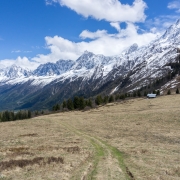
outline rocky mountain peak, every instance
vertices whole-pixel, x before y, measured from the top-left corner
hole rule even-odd
[[[135,43],[131,46],[130,47],[127,51],[127,54],[129,54],[136,51],[138,49],[138,45],[139,44]]]

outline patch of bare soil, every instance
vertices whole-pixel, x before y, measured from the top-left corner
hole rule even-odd
[[[36,164],[40,166],[48,164],[55,162],[55,163],[59,163],[63,164],[64,163],[64,159],[60,157],[56,158],[57,157],[51,157],[45,158],[41,157],[37,157],[31,160],[27,159],[15,160],[4,161],[0,162],[0,171],[8,170],[14,168],[18,167],[23,168],[27,166],[32,166]]]

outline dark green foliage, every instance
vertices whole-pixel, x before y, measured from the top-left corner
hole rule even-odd
[[[103,103],[106,104],[109,102],[109,97],[107,96],[105,96],[103,100]]]
[[[118,94],[115,95],[115,100],[117,101],[120,97],[120,95]]]
[[[60,106],[61,105],[57,104],[53,106],[53,111],[59,111],[60,110]]]
[[[1,112],[0,115],[0,121],[2,122],[11,121],[20,120],[27,119],[31,118],[31,112],[29,111],[20,111],[16,113],[9,111],[3,111],[5,112]]]
[[[96,105],[101,105],[103,101],[103,100],[101,96],[102,95],[98,95],[95,100]]]
[[[109,103],[115,102],[114,101],[114,96],[112,94],[109,98]]]
[[[157,94],[158,93],[154,90],[153,89],[153,94]]]
[[[133,92],[133,97],[136,97],[137,95],[136,91]]]
[[[147,91],[144,91],[144,96],[147,96]]]
[[[79,109],[83,109],[87,106],[86,105],[85,101],[83,97],[80,97],[79,100]]]
[[[80,107],[80,98],[76,96],[75,96],[73,101],[74,109],[79,109]]]
[[[170,95],[171,93],[170,88],[167,93],[167,95]]]
[[[39,112],[37,111],[35,111],[35,116],[38,116],[39,114]]]
[[[70,110],[74,110],[74,107],[73,103],[71,99],[68,99],[67,104],[67,108]]]
[[[28,118],[31,118],[31,112],[32,111],[28,110]]]
[[[121,94],[120,97],[120,99],[124,100],[126,97],[124,94]]]
[[[62,104],[63,108],[67,108],[67,102],[65,101],[63,101],[63,106]]]
[[[141,97],[141,94],[140,89],[137,93],[138,97]]]
[[[160,95],[160,90],[157,90],[156,93],[156,95]]]
[[[177,87],[176,94],[179,94],[179,89]]]
[[[115,98],[116,102],[120,97],[120,95],[118,94],[116,94]]]
[[[92,108],[92,102],[90,98],[89,101],[88,99],[86,105]]]

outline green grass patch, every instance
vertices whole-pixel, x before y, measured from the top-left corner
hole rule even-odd
[[[100,146],[97,142],[96,144],[95,140],[91,139],[91,144],[94,146],[95,150],[94,160],[93,165],[93,169],[89,175],[88,178],[90,180],[92,180],[96,178],[94,177],[97,173],[97,167],[99,162],[102,157],[104,157],[105,153],[104,155],[104,150],[102,146]]]

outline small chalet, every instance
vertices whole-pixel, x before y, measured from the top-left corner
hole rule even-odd
[[[147,98],[156,98],[157,95],[155,94],[147,94]]]

